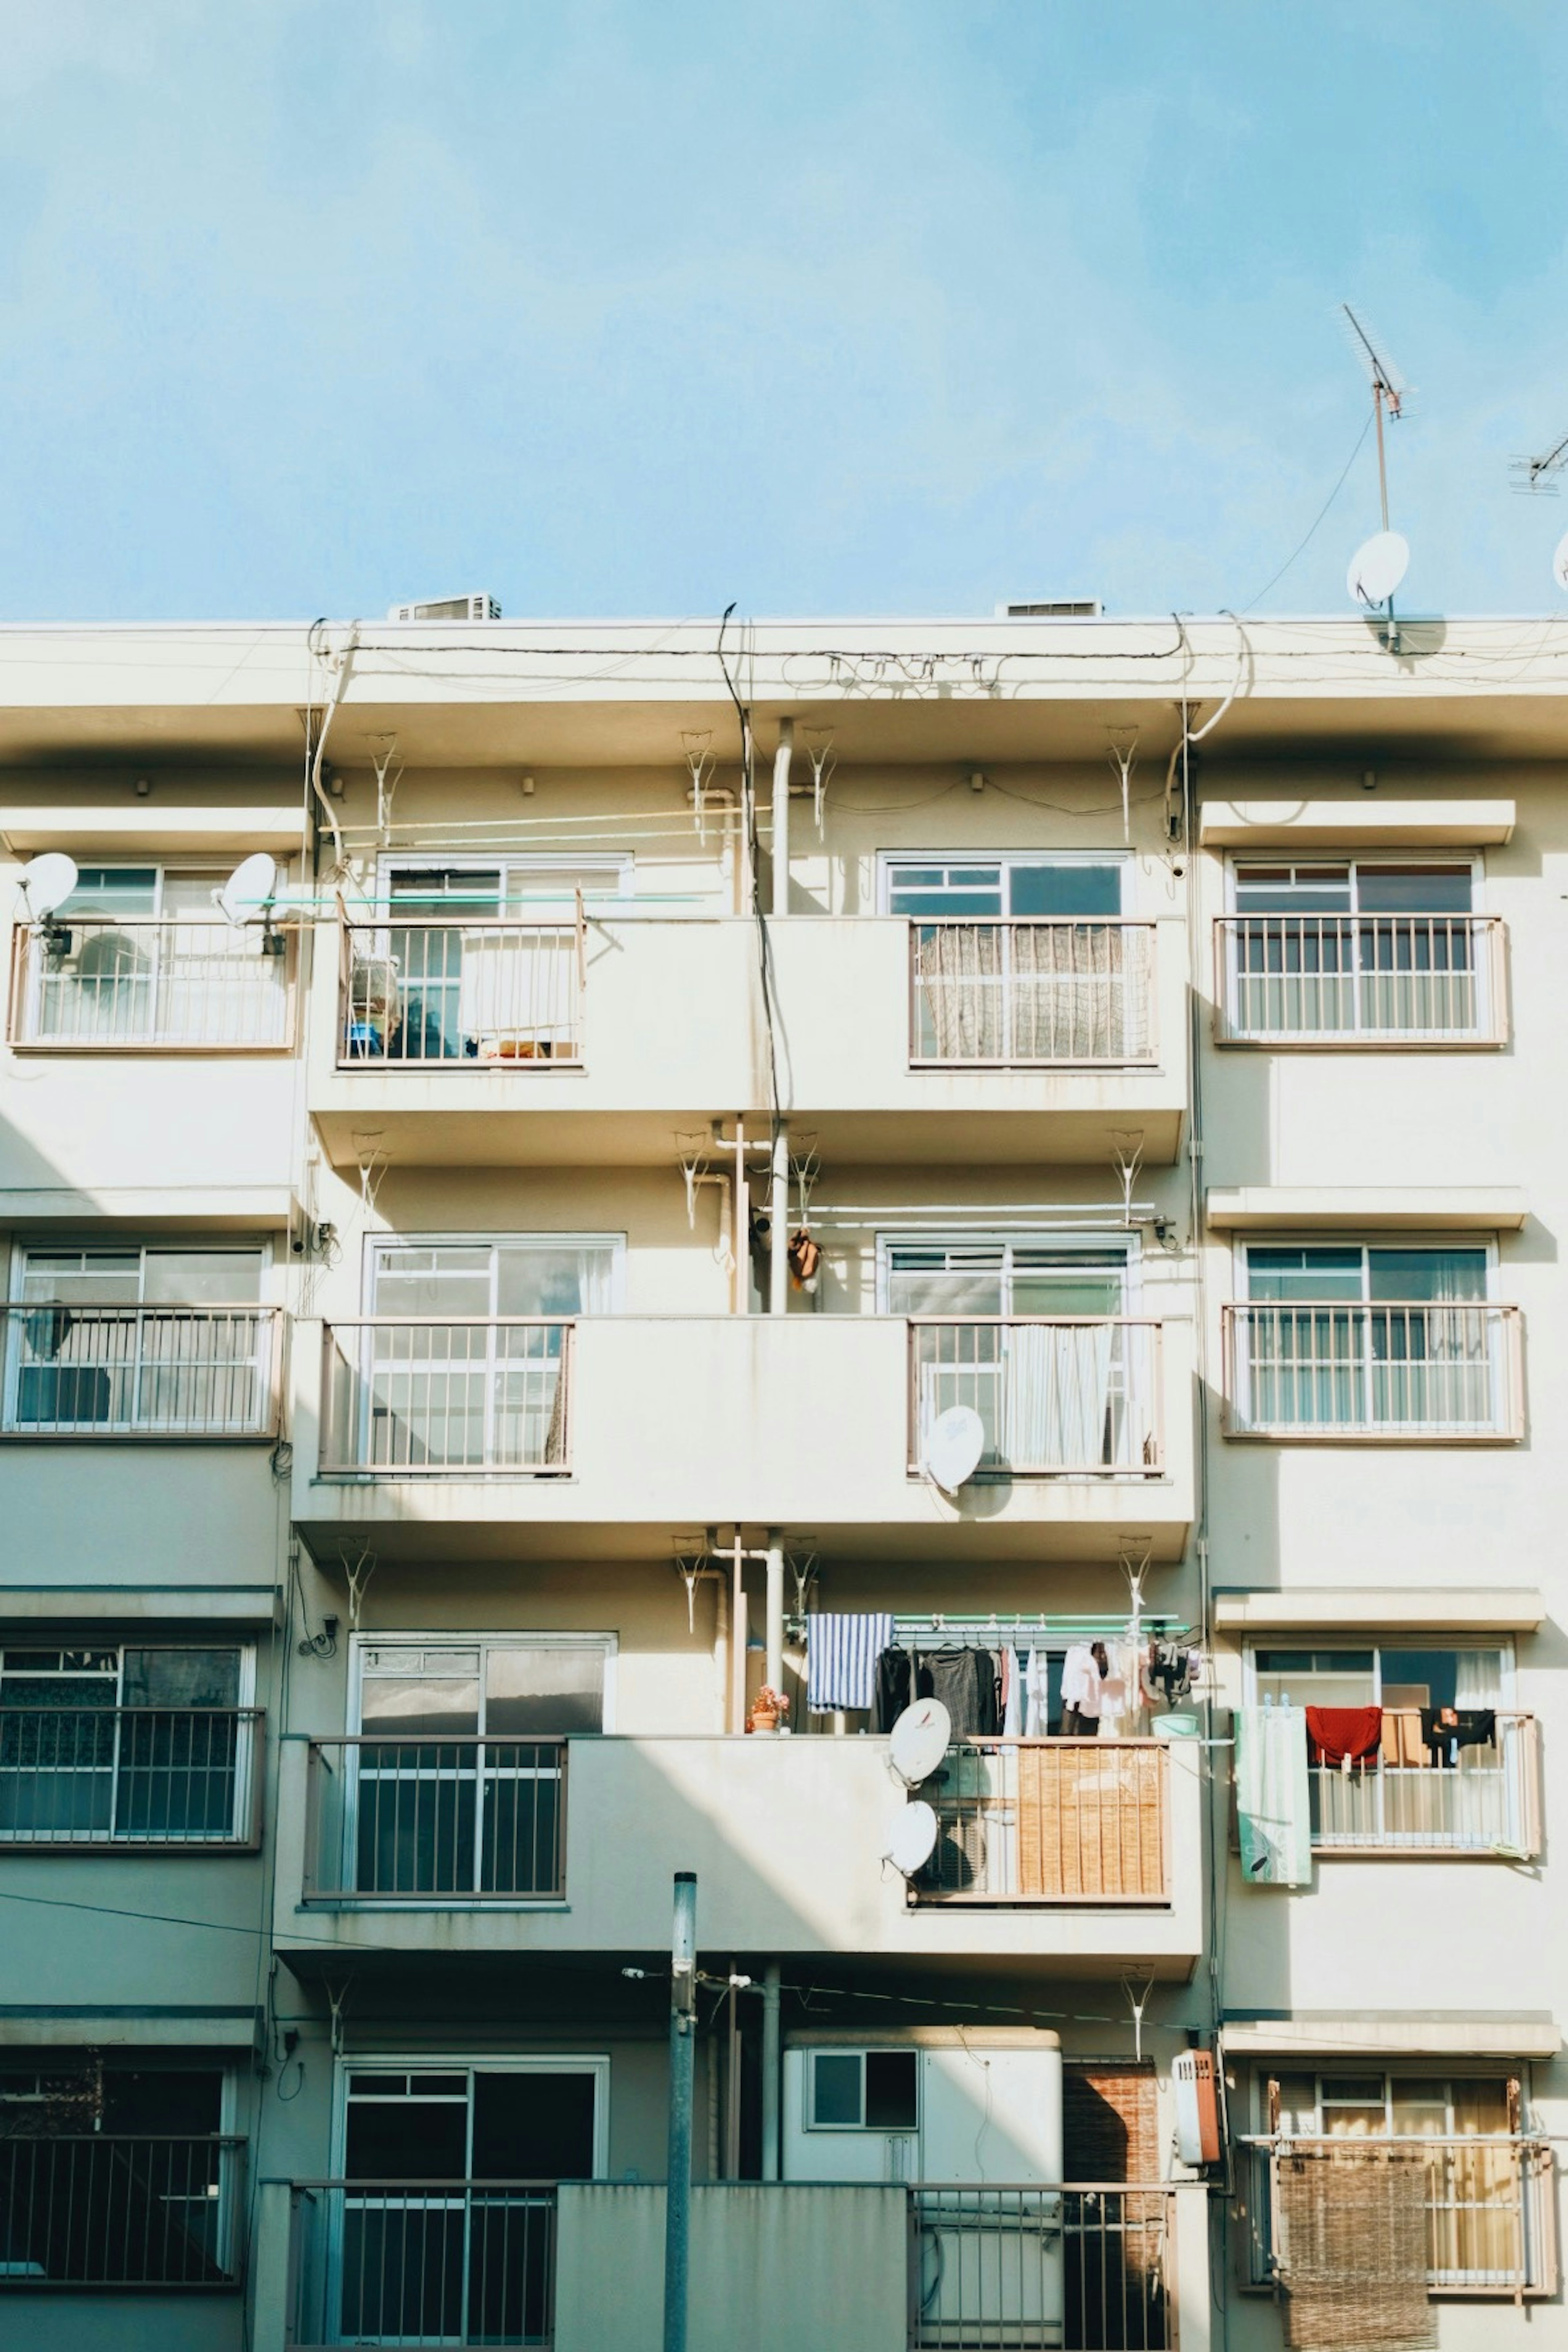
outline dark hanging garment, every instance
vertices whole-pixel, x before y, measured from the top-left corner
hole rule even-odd
[[[1496,1710],[1442,1707],[1427,1707],[1420,1710],[1422,1740],[1431,1754],[1433,1763],[1439,1768],[1449,1768],[1456,1762],[1458,1749],[1473,1746],[1493,1746],[1496,1740]]]
[[[879,1733],[885,1733],[890,1730],[899,1715],[910,1704],[910,1655],[906,1650],[895,1646],[883,1649],[877,1661],[875,1675],[874,1727]]]
[[[930,1654],[922,1663],[931,1678],[931,1695],[946,1707],[951,1717],[953,1739],[961,1741],[1000,1735],[997,1669],[990,1653],[982,1650],[951,1647]]]

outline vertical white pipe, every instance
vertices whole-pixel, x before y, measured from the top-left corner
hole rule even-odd
[[[731,1598],[731,1690],[730,1731],[739,1734],[745,1728],[748,1668],[748,1612],[743,1579],[745,1555],[741,1528],[737,1526],[733,1537]]]
[[[765,1622],[765,1681],[776,1691],[782,1691],[784,1667],[784,1562],[781,1529],[773,1527],[767,1530]]]
[[[786,718],[780,721],[779,739],[773,765],[772,814],[772,912],[775,918],[789,914],[789,792],[794,734],[794,719]]]
[[[764,2181],[776,2181],[781,2176],[780,2123],[781,2117],[781,1970],[778,1962],[770,1962],[764,1970],[763,2000],[762,2103],[762,2177]]]
[[[731,1634],[729,1582],[721,1569],[714,1577],[715,1606],[714,1643],[715,1699],[718,1731],[721,1734],[729,1731],[730,1682],[731,1677],[730,1660]]]
[[[770,1258],[769,1314],[780,1317],[787,1312],[788,1299],[789,1134],[787,1121],[780,1119],[772,1148],[770,1212]]]
[[[743,1118],[736,1115],[733,1148],[735,1161],[732,1248],[736,1263],[735,1289],[736,1312],[745,1315],[751,1311],[752,1269],[750,1244],[750,1192],[745,1160],[746,1142]]]

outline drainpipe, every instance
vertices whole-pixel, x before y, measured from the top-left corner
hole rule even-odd
[[[773,767],[772,809],[772,912],[775,918],[788,915],[789,873],[789,806],[790,777],[794,736],[794,719],[787,718],[781,720]]]
[[[781,1970],[778,1962],[769,1963],[764,1970],[763,1994],[762,2110],[762,2177],[764,2181],[777,2181],[781,2176],[780,2126],[781,2109]]]
[[[789,1137],[787,1121],[781,1119],[773,1140],[771,1162],[769,1313],[780,1317],[787,1312],[788,1288]]]
[[[687,2352],[689,2315],[689,2262],[691,2193],[694,2050],[696,2024],[696,1874],[689,1872],[675,1873],[671,1952],[668,2144],[663,2314],[663,2352]]]
[[[765,1680],[773,1690],[782,1690],[784,1668],[784,1562],[781,1528],[772,1527],[766,1531],[765,1596]]]

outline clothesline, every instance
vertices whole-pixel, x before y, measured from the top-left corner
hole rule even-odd
[[[1102,1613],[1074,1615],[1019,1612],[1011,1615],[932,1612],[895,1612],[893,1639],[900,1647],[994,1646],[1005,1642],[1016,1645],[1021,1638],[1047,1646],[1096,1641],[1119,1642],[1129,1637],[1129,1619]],[[1192,1628],[1173,1616],[1146,1614],[1138,1619],[1142,1633],[1149,1638],[1181,1640],[1189,1637]],[[804,1639],[808,1618],[800,1612],[786,1621],[788,1633],[795,1639]]]

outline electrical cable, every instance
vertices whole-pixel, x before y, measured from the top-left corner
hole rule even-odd
[[[1308,546],[1336,500],[1373,423],[1373,415],[1369,412],[1349,457],[1328,497],[1302,540],[1282,566],[1240,611],[1248,614],[1291,568]]]

